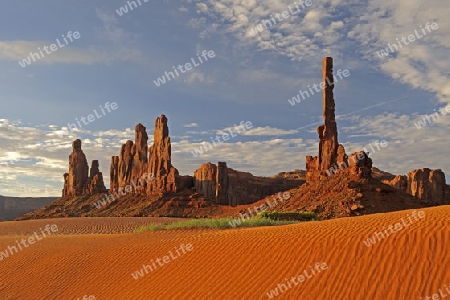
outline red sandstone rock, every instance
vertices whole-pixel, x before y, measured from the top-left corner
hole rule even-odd
[[[153,144],[149,149],[148,172],[149,176],[154,176],[154,179],[147,182],[147,195],[160,194],[164,194],[170,192],[177,192],[179,187],[179,174],[177,169],[172,166],[171,161],[171,146],[168,127],[167,123],[167,119],[165,115],[162,115],[155,120],[154,140]]]
[[[337,155],[336,160],[337,165],[342,166],[348,166],[348,158],[345,152],[345,149],[343,145],[341,143],[338,147],[337,151]]]
[[[445,197],[445,191],[446,185],[445,174],[440,170],[431,170],[427,168],[416,170],[408,173],[408,179],[407,192],[416,197],[420,198],[424,203],[431,204],[443,204]]]
[[[197,192],[202,193],[206,199],[216,200],[216,190],[217,170],[217,166],[209,162],[201,165],[199,169],[194,172],[194,186]]]
[[[448,187],[446,184],[445,174],[440,170],[431,170],[427,168],[410,171],[407,176],[400,175],[391,180],[384,180],[383,183],[390,185],[400,190],[402,190],[420,199],[424,204],[445,204],[449,201],[446,200],[446,190]]]
[[[118,190],[119,186],[118,184],[119,172],[119,156],[112,156],[111,160],[110,173],[110,193],[114,193]]]
[[[63,196],[68,196],[68,187],[69,189],[68,183],[68,179],[69,175],[70,174],[66,173],[62,176],[64,176],[64,184],[62,192],[62,196],[65,197]]]
[[[98,160],[93,160],[90,170],[89,170],[86,157],[81,148],[81,141],[78,139],[73,142],[73,149],[72,153],[69,157],[69,173],[64,173],[64,181],[63,196],[74,197],[85,195],[91,195],[106,192],[102,174],[99,170],[99,164]]]
[[[302,178],[297,179],[275,176],[271,178],[267,177],[260,177],[254,176],[250,173],[246,172],[240,172],[227,167],[226,163],[220,161],[218,166],[211,163],[202,164],[200,168],[195,171],[194,176],[194,183],[196,192],[200,193],[206,198],[214,201],[219,204],[235,206],[243,204],[250,204],[267,196],[299,186],[305,182]]]
[[[319,180],[318,165],[317,156],[306,156],[306,181],[309,182]]]
[[[307,182],[314,181],[326,176],[330,173],[330,168],[336,169],[343,168],[344,165],[347,165],[347,156],[344,147],[338,143],[338,135],[337,126],[335,118],[335,105],[333,89],[334,89],[333,64],[333,59],[330,57],[325,57],[323,60],[322,76],[325,87],[323,90],[323,110],[324,124],[318,127],[317,130],[319,137],[319,152],[317,157],[307,156],[306,160]]]
[[[90,175],[87,181],[85,190],[84,194],[94,195],[94,194],[106,192],[106,188],[104,184],[102,173],[99,170],[99,164],[98,160],[93,160],[92,163],[90,171]]]
[[[350,172],[350,174],[355,175],[361,178],[371,178],[372,170],[372,159],[368,157],[367,153],[363,151],[358,151],[360,152],[356,152],[352,153],[348,160]]]
[[[333,60],[330,56],[323,59],[323,68],[322,73],[325,86],[323,90],[323,110],[324,124],[317,128],[320,140],[319,149],[318,161],[319,173],[323,174],[325,172],[332,166],[337,163],[338,138],[337,125],[335,119],[335,104],[333,91],[334,87],[333,68]]]
[[[132,163],[131,176],[131,182],[138,186],[138,192],[145,195],[146,191],[146,180],[142,178],[144,174],[147,174],[148,164],[148,146],[147,142],[148,140],[148,136],[146,131],[146,127],[139,123],[135,128],[135,142],[132,151],[134,155]]]
[[[126,186],[130,185],[131,181],[132,165],[134,156],[133,149],[134,151],[133,143],[130,139],[124,144],[122,145],[119,157],[118,176],[118,184],[119,188],[125,189]]]
[[[171,192],[177,192],[180,186],[180,177],[177,169],[171,165],[171,147],[166,117],[162,115],[155,120],[154,141],[152,146],[148,149],[148,136],[145,127],[141,124],[137,124],[135,128],[135,142],[129,140],[122,147],[118,161],[113,157],[111,164],[111,190],[121,189],[125,192],[132,192],[144,195],[161,195]],[[184,180],[183,185],[190,186],[189,180]]]
[[[85,155],[81,149],[81,140],[77,139],[72,143],[73,150],[69,157],[69,171],[67,179],[67,186],[65,186],[63,190],[67,192],[66,196],[72,197],[79,196],[83,194],[88,178],[89,167]]]
[[[180,189],[182,189],[191,190],[193,187],[194,189],[194,178],[193,176],[185,175],[183,176],[179,176],[179,180],[180,184],[179,185]]]
[[[224,162],[218,162],[217,172],[216,177],[216,184],[215,197],[218,204],[227,205],[229,205],[229,196],[228,198],[229,182],[228,169],[226,163]]]
[[[382,180],[382,182],[395,188],[401,190],[405,191],[407,190],[408,182],[408,177],[404,175],[397,175],[399,176],[395,176],[392,180]]]

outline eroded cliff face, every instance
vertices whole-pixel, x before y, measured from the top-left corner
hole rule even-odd
[[[275,176],[271,178],[267,177],[260,177],[254,176],[250,173],[246,172],[240,172],[227,167],[226,162],[220,162],[216,165],[209,162],[201,165],[194,173],[194,183],[195,191],[201,194],[206,198],[213,200],[218,204],[225,205],[235,206],[243,204],[250,204],[267,196],[272,195],[285,190],[299,186],[304,182],[303,178],[294,178],[286,177],[284,173],[282,175],[285,177]]]
[[[433,205],[448,204],[448,199],[446,199],[446,190],[447,188],[445,175],[440,169],[436,170],[432,170],[428,168],[424,168],[411,171],[406,175],[400,175],[391,180],[385,180],[382,182],[404,191],[420,199],[422,203]]]
[[[111,193],[115,193],[118,189],[119,185],[119,156],[113,156],[111,157],[110,174],[110,191]]]
[[[217,166],[209,162],[201,165],[199,169],[194,172],[194,182],[195,190],[203,195],[206,199],[216,200],[216,194]]]

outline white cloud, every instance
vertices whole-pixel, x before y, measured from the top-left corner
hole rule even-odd
[[[361,17],[359,23],[355,25],[353,29],[348,32],[348,36],[355,39],[362,45],[361,51],[365,58],[379,65],[380,70],[402,83],[406,83],[413,87],[433,92],[439,97],[440,101],[450,103],[450,77],[448,73],[450,62],[447,57],[450,50],[450,23],[447,9],[441,9],[447,5],[446,0],[438,0],[434,1],[420,0],[409,2],[382,0],[375,0],[368,3],[367,10]],[[376,53],[390,44],[395,44],[404,37],[414,34],[416,30],[423,35],[421,27],[428,22],[436,22],[440,28],[407,45],[402,44],[398,52],[392,53],[388,57],[380,58]]]
[[[203,13],[207,13],[208,9],[207,5],[204,3],[197,3],[196,6],[198,10],[197,11],[198,13],[202,12]]]
[[[205,74],[199,71],[195,70],[191,71],[190,71],[186,78],[185,77],[184,82],[189,83],[189,84],[197,82],[200,83],[207,83],[209,84],[213,82],[213,80],[205,75]]]
[[[285,130],[267,126],[263,127],[259,127],[253,128],[244,132],[243,131],[243,135],[248,136],[280,136],[285,135],[298,134],[298,130]]]
[[[187,128],[199,127],[198,126],[198,124],[196,123],[191,123],[187,124],[182,125]]]
[[[0,59],[8,60],[21,61],[29,57],[31,52],[38,55],[38,57],[35,56],[36,63],[31,59],[31,63],[43,64],[64,63],[71,63],[92,64],[98,62],[107,62],[109,55],[105,52],[100,51],[93,47],[86,49],[82,49],[70,44],[48,54],[43,49],[44,45],[48,47],[52,44],[56,43],[56,40],[54,41],[0,41]],[[44,54],[43,58],[39,53],[38,47],[40,48]],[[75,39],[72,43],[76,43]]]
[[[103,43],[100,45],[92,45],[85,48],[81,48],[80,43],[83,39],[84,35],[80,32],[80,39],[75,39],[66,46],[62,38],[56,36],[54,40],[28,41],[24,40],[0,41],[0,59],[5,60],[21,61],[30,58],[31,64],[79,63],[80,64],[93,64],[97,63],[110,64],[119,61],[142,61],[143,57],[142,53],[136,46],[139,37],[127,32],[118,26],[118,22],[114,15],[111,15],[97,8],[96,13],[102,25],[95,30],[98,37]],[[56,51],[48,53],[44,50],[44,46],[50,47],[53,44],[58,44],[56,39],[59,38],[60,43],[64,45],[61,49],[58,45]],[[34,55],[34,61],[30,55],[37,52],[38,56]],[[40,54],[39,47],[42,51],[43,56]]]
[[[339,32],[345,25],[341,22],[334,20],[332,15],[328,13],[335,10],[338,6],[337,1],[321,0],[314,0],[312,6],[303,8],[299,5],[300,13],[294,13],[297,11],[293,3],[287,0],[277,1],[268,0],[264,1],[216,0],[209,0],[201,5],[208,8],[196,11],[205,17],[225,35],[231,31],[242,43],[264,50],[272,51],[280,55],[289,57],[293,60],[299,61],[308,58],[323,56],[338,47],[334,47],[330,42],[337,39],[344,34]],[[272,25],[267,24],[267,29],[263,26],[263,32],[255,34],[254,29],[265,20],[271,20],[273,16]],[[285,11],[290,15],[281,20],[275,16]],[[321,50],[325,43],[328,49]],[[293,10],[294,14],[290,13],[289,8]],[[327,35],[320,34],[325,30]],[[348,3],[349,8],[352,3]]]
[[[450,178],[450,162],[447,158],[447,153],[441,149],[448,149],[448,143],[444,137],[448,134],[447,128],[450,126],[450,114],[446,116],[441,116],[437,121],[432,123],[421,129],[417,129],[414,124],[425,116],[415,115],[402,115],[390,113],[389,114],[370,117],[352,116],[352,126],[348,127],[341,127],[340,131],[355,133],[364,133],[371,132],[371,141],[380,140],[385,140],[389,143],[387,147],[370,155],[374,161],[374,166],[394,174],[405,174],[412,170],[427,167],[434,169],[442,169],[447,175],[447,182]],[[357,151],[368,144],[361,143],[349,142],[345,152],[349,153]]]
[[[449,77],[450,61],[448,55],[450,48],[450,22],[446,8],[447,0],[418,0],[413,3],[403,1],[377,0],[370,1],[366,0],[314,0],[312,6],[302,10],[300,13],[280,21],[259,33],[255,33],[254,29],[262,20],[266,20],[288,9],[292,2],[285,0],[278,1],[268,0],[259,1],[223,0],[208,0],[203,3],[208,9],[199,10],[203,26],[215,26],[217,34],[227,37],[231,32],[242,47],[266,51],[298,61],[302,61],[302,67],[307,68],[325,56],[332,56],[339,59],[346,57],[348,62],[348,53],[360,53],[369,64],[387,74],[397,81],[418,88],[435,93],[441,102],[450,103],[450,82]],[[386,47],[388,43],[396,44],[396,38],[407,37],[417,29],[421,32],[420,26],[427,22],[436,22],[439,28],[421,39],[403,47],[400,51],[383,59],[377,57],[376,52]]]
[[[128,128],[122,131],[111,130],[107,131],[90,131],[82,129],[60,137],[54,133],[63,131],[56,126],[51,125],[32,127],[24,126],[19,122],[2,119],[0,123],[0,183],[0,195],[17,196],[60,196],[63,183],[62,175],[68,171],[68,158],[71,152],[73,139],[81,138],[83,142],[82,146],[90,164],[93,159],[98,159],[105,178],[105,183],[109,184],[109,172],[110,156],[119,154],[121,144],[127,139],[132,139],[135,133]],[[108,136],[107,140],[102,138]]]

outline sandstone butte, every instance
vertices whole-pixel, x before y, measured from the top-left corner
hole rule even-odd
[[[343,146],[338,141],[338,130],[335,114],[333,59],[325,56],[322,67],[322,78],[325,85],[323,92],[323,124],[317,128],[319,140],[318,156],[306,156],[306,171],[283,172],[271,177],[254,176],[250,173],[238,171],[228,167],[226,162],[204,163],[191,175],[182,176],[172,164],[168,120],[164,114],[155,119],[153,144],[149,147],[146,127],[139,123],[135,127],[135,138],[123,144],[118,155],[111,158],[110,175],[110,189],[105,188],[97,160],[93,161],[90,171],[79,140],[74,140],[72,153],[69,157],[69,172],[64,175],[64,186],[61,198],[43,208],[18,218],[27,219],[49,217],[100,216],[151,216],[206,217],[236,215],[246,209],[262,203],[279,192],[290,191],[291,198],[271,210],[286,211],[298,210],[315,212],[323,219],[423,207],[450,203],[450,187],[446,184],[445,175],[441,170],[420,169],[411,171],[407,176],[397,176],[381,171],[373,173],[372,159],[363,150],[347,155]],[[93,204],[109,197],[116,200],[106,202],[98,209],[93,209]],[[331,168],[338,169],[333,175],[327,171]]]

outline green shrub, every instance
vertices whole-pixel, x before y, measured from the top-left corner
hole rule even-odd
[[[314,213],[310,212],[263,212],[258,214],[256,217],[259,218],[265,218],[277,221],[315,221],[319,220],[318,216]]]
[[[297,223],[297,221],[291,221],[275,220],[267,218],[256,217],[243,220],[240,218],[226,218],[204,219],[191,219],[184,221],[163,225],[154,225],[142,226],[136,229],[135,232],[139,232],[159,230],[184,229],[206,228],[207,229],[224,229],[236,227],[249,227],[268,226],[272,226],[285,225]]]

